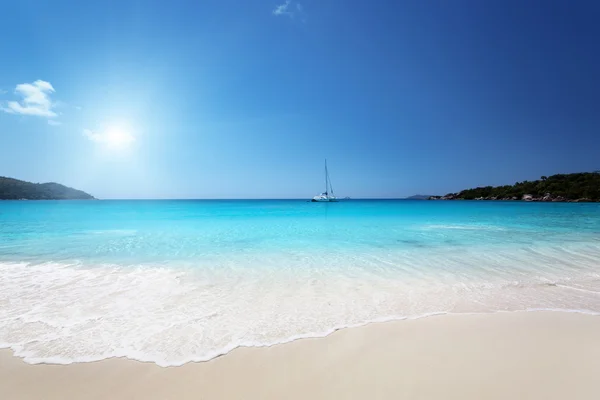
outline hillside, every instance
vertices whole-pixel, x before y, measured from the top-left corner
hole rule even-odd
[[[586,173],[559,174],[548,177],[542,176],[540,180],[518,182],[513,185],[508,185],[495,187],[489,186],[464,190],[458,193],[451,193],[441,197],[437,196],[429,197],[433,200],[514,200],[545,201],[600,201],[600,172]]]
[[[82,191],[78,190],[56,183],[33,183],[6,177],[0,177],[0,200],[17,200],[21,199],[34,200],[63,200],[76,199],[85,200],[94,199],[94,197]]]
[[[422,195],[418,194],[405,198],[408,200],[426,200],[432,197],[436,197],[435,196],[429,195]]]

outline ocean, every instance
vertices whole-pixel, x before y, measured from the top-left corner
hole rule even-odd
[[[504,311],[557,310],[600,314],[600,204],[382,200],[354,200],[335,203],[311,203],[304,200],[168,200],[156,201],[0,201],[0,348],[10,348],[28,363],[75,363],[122,357],[169,366],[212,359],[240,346],[266,346],[302,338],[324,336],[338,329],[380,321],[423,317],[443,313],[484,313]]]

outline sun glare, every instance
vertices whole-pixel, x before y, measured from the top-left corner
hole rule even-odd
[[[116,127],[112,127],[106,131],[104,139],[107,145],[111,147],[117,148],[121,148],[126,147],[132,143],[136,138],[129,132],[121,128]]]

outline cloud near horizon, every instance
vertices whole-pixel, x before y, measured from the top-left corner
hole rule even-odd
[[[32,83],[25,83],[16,85],[14,93],[23,99],[20,101],[8,101],[6,107],[1,105],[0,110],[8,113],[51,118],[57,117],[57,115],[53,110],[54,104],[49,96],[56,91],[49,82],[41,80],[37,80]]]

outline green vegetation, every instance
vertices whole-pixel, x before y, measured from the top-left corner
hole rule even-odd
[[[0,177],[0,200],[17,200],[21,199],[34,200],[58,200],[79,199],[83,200],[94,199],[94,197],[82,191],[67,187],[57,183],[33,183],[5,177]]]
[[[453,196],[456,199],[461,199],[470,200],[480,198],[513,199],[514,198],[521,200],[525,194],[531,195],[534,199],[538,198],[542,198],[548,195],[555,201],[564,201],[586,199],[592,201],[600,201],[600,172],[587,173],[559,174],[548,177],[542,176],[540,180],[518,182],[513,185],[494,187],[489,186],[472,189],[464,190]]]

